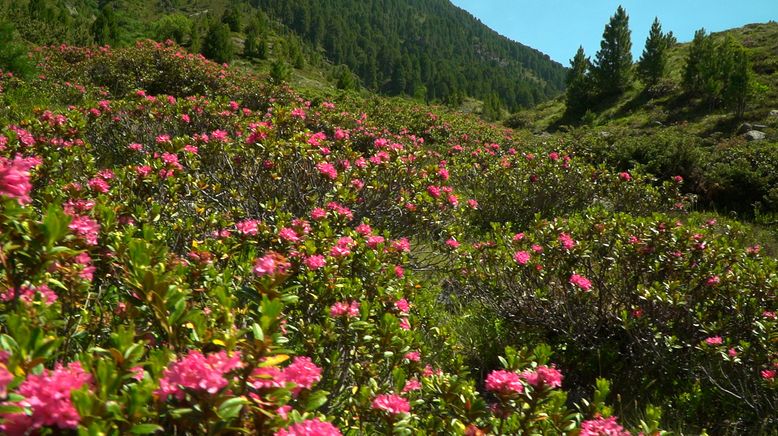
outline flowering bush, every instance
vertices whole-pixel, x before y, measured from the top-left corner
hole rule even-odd
[[[310,101],[249,75],[188,55],[176,46],[144,42],[126,49],[57,47],[38,50],[42,74],[32,85],[50,87],[55,110],[35,110],[0,129],[0,423],[6,433],[75,431],[100,434],[212,434],[242,432],[261,434],[512,434],[623,431],[622,426],[656,434],[662,414],[644,404],[648,419],[617,423],[606,405],[606,383],[591,376],[590,355],[572,372],[573,351],[625,346],[623,364],[651,374],[694,372],[708,396],[726,379],[746,383],[752,415],[761,420],[775,391],[774,355],[768,347],[775,331],[773,259],[723,243],[728,232],[675,222],[670,215],[635,218],[660,209],[668,214],[690,206],[673,181],[659,185],[634,170],[629,178],[582,162],[559,145],[530,144],[468,117],[411,108],[392,109],[385,100]],[[540,337],[560,348],[507,349],[498,363],[471,369],[457,355],[462,349],[435,320],[440,314],[427,300],[440,291],[441,283],[526,331],[528,339]],[[648,381],[626,370],[617,382],[650,392]],[[601,211],[572,215],[589,202],[599,203]]]

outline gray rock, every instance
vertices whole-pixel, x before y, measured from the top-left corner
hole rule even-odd
[[[778,109],[774,109],[776,110],[772,110],[769,112],[769,116],[774,117],[778,117]]]
[[[767,128],[767,126],[766,125],[758,124],[754,124],[753,126],[753,130],[757,130],[761,131]]]
[[[744,134],[755,129],[753,127],[750,123],[744,123],[738,128],[737,133],[740,134]]]
[[[765,133],[755,130],[750,130],[744,134],[744,136],[747,140],[752,141],[757,141],[765,139],[766,135]]]

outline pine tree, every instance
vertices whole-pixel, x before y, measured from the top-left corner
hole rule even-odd
[[[119,34],[118,23],[111,6],[107,6],[102,8],[92,26],[92,31],[95,42],[99,45],[114,44],[119,40]]]
[[[596,53],[593,71],[599,95],[604,96],[614,95],[622,93],[631,85],[632,75],[631,32],[629,28],[629,18],[624,8],[620,5],[603,32],[603,38],[600,51]]]
[[[721,98],[725,104],[734,110],[737,118],[742,118],[745,111],[748,100],[751,94],[753,82],[749,59],[745,48],[729,36],[727,39],[719,48],[717,56],[721,63],[721,79],[723,83]]]
[[[715,73],[713,66],[713,58],[715,50],[714,44],[711,36],[706,34],[705,28],[696,31],[694,38],[689,47],[683,78],[683,84],[686,91],[691,94],[700,95],[705,91],[705,82],[709,80],[709,77]]]
[[[0,71],[11,72],[19,76],[26,77],[32,73],[33,69],[33,64],[27,56],[28,52],[25,46],[15,38],[15,28],[9,23],[0,21]]]
[[[234,3],[231,3],[225,11],[221,18],[222,23],[227,24],[232,32],[240,32],[242,27],[241,16],[240,12]]]
[[[638,76],[647,88],[654,86],[662,79],[665,73],[667,64],[667,50],[671,42],[672,34],[667,35],[663,34],[659,19],[655,18],[648,37],[646,43],[644,50],[637,66],[637,70]]]
[[[290,68],[288,64],[279,59],[273,62],[274,63],[271,65],[270,76],[274,83],[280,83],[288,80],[291,74]]]
[[[575,56],[570,62],[572,67],[568,70],[566,96],[566,109],[569,114],[574,115],[579,115],[585,112],[589,104],[592,91],[592,81],[589,75],[591,64],[589,59],[585,54],[583,47],[580,46]]]
[[[230,27],[225,24],[218,22],[213,22],[210,27],[205,39],[202,50],[203,55],[210,59],[220,63],[228,63],[233,59],[234,53],[234,49],[231,37]]]
[[[259,57],[260,53],[261,35],[258,23],[252,21],[246,28],[246,32],[243,52],[244,56],[250,58],[255,57]]]

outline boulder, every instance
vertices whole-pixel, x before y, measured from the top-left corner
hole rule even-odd
[[[744,134],[744,137],[749,141],[757,141],[765,139],[766,135],[765,133],[755,130],[750,130]]]
[[[778,117],[778,109],[774,109],[769,112],[769,116],[774,117]]]

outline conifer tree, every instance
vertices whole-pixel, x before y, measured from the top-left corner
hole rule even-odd
[[[234,49],[231,37],[230,27],[225,24],[218,22],[213,22],[210,27],[205,39],[202,50],[203,55],[210,59],[220,63],[226,63],[232,61],[234,54]]]
[[[114,44],[118,41],[119,37],[118,23],[111,6],[104,6],[98,15],[92,26],[92,31],[95,42],[99,45]]]
[[[232,32],[240,32],[242,27],[241,16],[240,12],[234,3],[231,3],[226,10],[222,16],[222,23],[227,24]]]
[[[246,28],[246,33],[244,45],[244,56],[249,58],[256,57],[260,57],[261,34],[258,23],[252,21]]]
[[[645,47],[637,66],[637,70],[638,76],[647,88],[654,86],[661,80],[665,73],[667,62],[667,50],[672,40],[672,34],[665,35],[662,31],[661,25],[657,17],[654,21],[647,39]]]
[[[747,101],[751,94],[753,82],[749,59],[746,51],[744,47],[729,36],[727,39],[719,48],[717,57],[721,63],[721,79],[723,83],[721,98],[725,104],[734,110],[737,118],[742,118],[746,108]]]
[[[16,39],[14,26],[6,22],[0,21],[0,71],[8,72],[9,71],[19,76],[26,77],[33,71],[33,65],[28,56],[28,52],[26,48],[21,42]]]
[[[631,85],[632,75],[631,32],[629,28],[629,18],[624,8],[620,5],[604,31],[600,50],[596,53],[593,72],[596,82],[598,93],[603,96],[613,95],[622,93]]]
[[[583,47],[581,46],[572,60],[570,61],[571,67],[568,71],[567,79],[566,102],[567,112],[572,115],[579,115],[583,113],[589,105],[592,88],[592,83],[589,73],[591,66],[590,60],[585,54]]]

